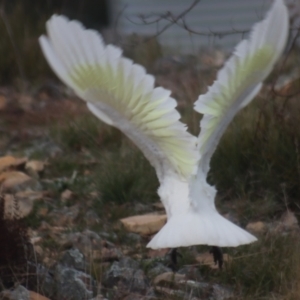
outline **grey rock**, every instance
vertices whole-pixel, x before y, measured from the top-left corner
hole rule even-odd
[[[149,287],[149,283],[143,271],[139,269],[139,263],[132,259],[128,257],[123,257],[120,262],[114,262],[110,268],[105,274],[103,285],[109,288],[119,288],[123,290],[126,290],[130,292],[135,292],[145,294]]]
[[[178,284],[181,288],[182,292],[183,290],[191,296],[202,299],[219,300],[224,300],[229,299],[233,296],[233,292],[229,289],[217,284],[212,284],[214,285],[204,282],[199,282],[191,280],[185,280],[178,283]]]
[[[186,275],[186,278],[189,279],[194,280],[199,282],[199,281],[203,280],[203,278],[200,273],[199,268],[196,268],[188,266],[185,266],[180,269],[179,269],[177,273],[184,275]]]
[[[120,267],[125,268],[131,268],[136,270],[138,269],[140,264],[135,260],[129,257],[123,257],[118,263]]]
[[[80,271],[86,271],[87,267],[88,269],[88,264],[86,260],[84,255],[76,248],[72,248],[72,249],[66,251],[63,255],[60,260],[60,263],[64,265],[65,266],[73,268]]]
[[[61,148],[53,141],[48,139],[47,140],[43,139],[40,139],[35,141],[33,146],[25,150],[25,155],[29,157],[33,154],[37,152],[42,153],[47,157],[54,157],[59,154],[63,152]]]
[[[10,290],[6,290],[0,293],[0,299],[5,300],[30,300],[29,295],[29,291],[24,287],[20,285],[10,292]]]
[[[212,297],[213,300],[222,300],[231,299],[234,295],[233,291],[230,289],[217,284],[214,284],[212,288],[213,288]]]
[[[89,226],[92,226],[96,225],[100,223],[100,219],[96,212],[92,210],[88,210],[85,215],[86,224]]]
[[[54,273],[42,265],[40,264],[34,264],[34,273],[36,274],[36,278],[33,280],[38,283],[38,288],[40,292],[47,297],[51,299],[54,297],[56,290],[56,284],[54,276]]]
[[[172,269],[168,267],[166,267],[163,263],[157,262],[155,266],[148,271],[147,274],[151,279],[163,273],[170,272],[172,272]]]
[[[109,300],[102,295],[100,294],[98,295],[94,298],[90,299],[93,300]]]
[[[65,207],[58,209],[54,209],[49,215],[50,218],[52,219],[55,226],[68,226],[73,225],[75,221],[79,214],[79,209],[78,205],[74,205],[71,207]]]
[[[141,241],[142,240],[141,235],[134,233],[130,233],[132,232],[128,233],[127,232],[126,238],[127,236],[127,239],[131,241],[136,243]]]
[[[61,266],[63,265],[57,264],[55,271],[55,277],[57,285],[57,299],[69,299],[76,300],[89,299],[93,298],[96,294],[96,290],[97,286],[95,280],[89,275],[83,272],[67,267]]]
[[[113,232],[108,232],[110,233],[103,231],[101,232],[99,232],[99,234],[102,238],[114,241],[116,241],[118,238],[117,234],[116,234]]]

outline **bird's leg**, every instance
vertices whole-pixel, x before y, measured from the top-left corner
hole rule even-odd
[[[170,266],[174,272],[175,271],[177,270],[177,262],[178,256],[182,257],[182,256],[177,250],[177,248],[173,248],[170,253],[171,262],[171,266]]]
[[[213,245],[210,251],[210,252],[213,256],[213,257],[215,264],[218,264],[219,269],[222,269],[223,263],[223,253],[220,247],[214,246]]]

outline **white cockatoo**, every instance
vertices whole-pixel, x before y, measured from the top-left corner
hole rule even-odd
[[[156,171],[160,185],[158,193],[167,213],[167,222],[146,246],[154,249],[163,248],[174,248],[202,244],[216,246],[238,246],[256,241],[255,237],[220,215],[216,209],[214,201],[217,190],[206,181],[210,160],[222,135],[237,112],[247,105],[259,93],[263,81],[270,73],[285,47],[288,35],[289,22],[287,10],[282,0],[275,0],[265,19],[255,25],[248,39],[241,41],[230,58],[218,73],[216,80],[205,95],[201,95],[195,103],[195,110],[203,115],[200,125],[202,130],[197,138],[188,133],[184,124],[179,121],[180,116],[176,109],[176,101],[170,97],[171,92],[163,88],[154,86],[154,77],[146,73],[144,68],[123,57],[120,49],[111,45],[105,46],[101,35],[93,30],[86,30],[78,21],[69,21],[66,17],[54,15],[47,23],[48,37],[42,35],[39,41],[46,59],[56,74],[65,84],[73,89],[78,96],[86,102],[89,109],[96,117],[108,124],[116,127],[131,139],[144,154]]]

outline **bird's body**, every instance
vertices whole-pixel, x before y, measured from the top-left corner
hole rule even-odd
[[[75,91],[77,95],[85,101],[90,111],[98,118],[110,125],[117,127],[137,145],[155,169],[160,183],[158,193],[167,213],[168,221],[147,246],[153,248],[171,248],[201,244],[216,246],[236,246],[253,242],[256,238],[220,215],[215,208],[216,189],[207,183],[206,179],[209,169],[210,160],[224,132],[236,113],[249,103],[258,93],[262,85],[262,81],[268,76],[284,49],[288,34],[288,16],[286,8],[282,0],[275,0],[271,9],[264,20],[255,25],[248,40],[244,40],[237,46],[233,55],[218,73],[217,79],[205,95],[201,95],[195,104],[195,110],[203,115],[200,125],[202,130],[197,138],[188,133],[184,124],[179,121],[180,116],[176,109],[176,101],[170,97],[171,92],[159,87],[154,87],[154,77],[147,74],[142,67],[123,57],[120,49],[110,45],[105,46],[100,35],[94,31],[84,29],[80,23],[68,20],[61,16],[54,16],[47,22],[48,38],[43,35],[40,39],[40,43],[46,58],[58,77]]]

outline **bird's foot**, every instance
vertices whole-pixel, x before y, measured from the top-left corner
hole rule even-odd
[[[210,252],[213,256],[213,257],[215,264],[218,264],[219,269],[222,269],[223,263],[223,253],[220,247],[213,246],[210,251]]]

